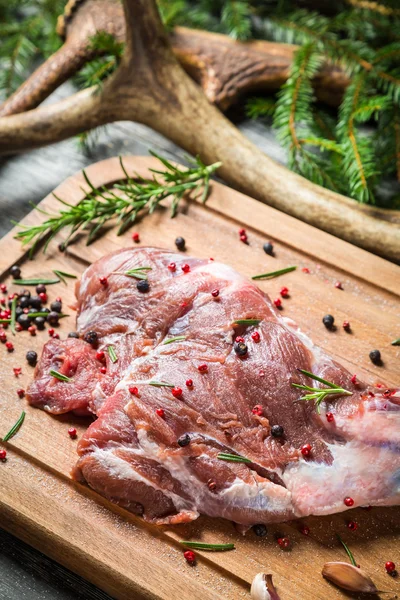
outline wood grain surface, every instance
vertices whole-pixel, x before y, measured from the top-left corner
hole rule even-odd
[[[20,432],[7,444],[8,460],[1,464],[0,521],[4,528],[86,578],[115,598],[220,599],[248,598],[249,583],[258,571],[272,572],[283,600],[323,600],[349,597],[322,580],[320,571],[324,561],[345,559],[335,535],[339,532],[350,545],[359,563],[369,572],[380,589],[396,591],[398,584],[384,573],[384,563],[387,559],[400,561],[398,538],[400,523],[398,508],[357,510],[329,517],[306,519],[312,533],[306,538],[301,535],[296,522],[270,527],[267,538],[257,539],[251,531],[243,538],[228,522],[203,518],[186,526],[156,528],[112,505],[84,486],[72,482],[68,474],[75,461],[75,441],[69,439],[67,430],[72,422],[82,434],[88,423],[68,416],[56,418],[26,406],[16,393],[18,388],[27,386],[33,372],[23,359],[27,349],[40,349],[47,337],[45,331],[33,338],[23,331],[15,337],[15,353],[7,354],[3,345],[0,349],[1,365],[0,431],[3,435],[15,421],[23,408],[27,410],[26,420]],[[284,301],[283,314],[296,320],[316,342],[360,377],[393,385],[400,382],[400,349],[389,342],[400,335],[400,268],[216,183],[206,207],[193,203],[184,204],[177,219],[170,220],[167,208],[159,210],[136,225],[142,244],[173,248],[175,236],[182,235],[186,238],[188,254],[214,258],[228,263],[247,276],[296,264],[299,270],[275,280],[260,283],[260,287],[275,298],[283,284],[290,288],[290,299]],[[52,244],[47,255],[38,254],[34,261],[28,261],[11,233],[0,242],[0,269],[3,281],[9,282],[7,269],[18,260],[24,276],[48,276],[55,267],[78,274],[91,262],[109,251],[132,244],[130,231],[117,239],[113,228],[92,245],[86,248],[83,235],[66,253],[59,253],[56,243]],[[188,538],[205,541],[234,541],[237,550],[224,554],[199,553],[198,566],[193,569],[185,563],[179,541]],[[122,176],[117,158],[88,167],[88,174],[95,185],[114,182]],[[76,203],[82,196],[83,177],[78,173],[56,189],[57,196]],[[322,315],[332,313],[339,325],[345,318],[351,321],[352,333],[348,334],[339,327],[335,332],[328,332],[321,323]],[[73,301],[73,284],[49,286],[50,301],[61,294],[65,306]],[[128,169],[145,174],[153,159],[128,156],[124,161]],[[273,538],[278,532],[289,536],[293,543],[291,552],[282,552]],[[375,367],[368,359],[369,350],[381,349],[384,367]],[[237,231],[241,225],[247,226],[250,246],[239,243]],[[266,238],[274,242],[275,257],[266,256],[261,249]],[[74,328],[74,318],[72,314],[60,327],[61,338]],[[357,532],[349,532],[345,524],[351,518],[360,523]],[[24,221],[31,224],[41,220],[40,213],[31,213]],[[42,205],[55,211],[54,197],[48,196]],[[23,374],[17,379],[13,377],[12,366],[23,366]],[[334,282],[342,281],[343,290],[335,289]],[[301,272],[306,266],[311,273]]]

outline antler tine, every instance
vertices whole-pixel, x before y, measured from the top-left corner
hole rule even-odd
[[[0,107],[0,117],[21,113],[38,105],[63,83],[76,73],[85,63],[88,59],[88,53],[79,51],[75,46],[69,44],[65,44],[55,53],[46,60]]]
[[[7,154],[25,151],[29,148],[34,148],[53,143],[114,120],[115,116],[110,110],[108,106],[104,106],[101,101],[101,94],[96,93],[96,88],[89,88],[56,103],[19,114],[4,117],[0,119],[0,154]]]

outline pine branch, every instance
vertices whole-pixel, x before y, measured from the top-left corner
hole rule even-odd
[[[321,151],[332,151],[341,153],[337,145],[334,141],[316,137],[313,133],[314,127],[312,105],[314,98],[312,86],[312,81],[322,63],[322,59],[313,42],[304,45],[296,52],[289,77],[279,93],[274,116],[274,127],[277,132],[277,138],[289,149],[289,166],[304,176],[318,184],[324,185],[334,190],[338,189],[334,174],[335,163],[328,160],[323,156],[310,151],[306,146],[315,146]]]
[[[118,66],[124,50],[124,44],[116,41],[113,35],[101,31],[91,38],[89,47],[99,56],[86,63],[84,67],[79,71],[75,78],[77,85],[81,88],[85,88],[95,86],[100,87],[105,79],[106,79],[115,71]]]
[[[251,10],[249,2],[238,0],[225,0],[221,13],[221,24],[224,30],[234,39],[245,40],[251,38]]]
[[[347,88],[344,99],[339,111],[339,119],[337,131],[343,152],[344,160],[343,159],[344,174],[348,181],[350,194],[361,202],[371,203],[375,203],[373,189],[378,173],[376,166],[376,159],[372,140],[361,136],[356,128],[357,118],[356,114],[358,109],[360,97],[366,86],[366,75],[361,73],[354,78],[353,83]]]
[[[274,99],[270,98],[259,98],[255,97],[249,99],[246,104],[245,109],[247,118],[255,119],[269,117],[273,117],[275,112],[276,107],[276,103]]]

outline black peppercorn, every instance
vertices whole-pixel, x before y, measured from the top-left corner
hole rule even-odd
[[[50,307],[51,311],[58,312],[56,313],[61,313],[62,309],[62,303],[58,301],[55,301],[51,303]]]
[[[58,325],[59,317],[59,313],[54,311],[52,311],[48,313],[47,318],[48,323],[53,326],[56,325]]]
[[[263,524],[257,524],[252,527],[255,534],[256,535],[260,537],[264,537],[266,536],[268,532],[267,527]]]
[[[393,578],[396,578],[398,574],[399,573],[395,570],[391,571],[389,571],[388,574],[390,576]]]
[[[29,316],[28,315],[23,313],[24,314],[19,315],[17,319],[17,322],[21,325],[23,329],[27,329],[30,325],[31,324],[31,320]]]
[[[21,275],[21,268],[16,265],[15,265],[10,269],[10,273],[14,280],[15,279],[19,279]]]
[[[36,309],[38,310],[40,309],[42,305],[42,301],[40,297],[38,296],[33,296],[32,298],[31,296],[29,303],[31,307]]]
[[[276,438],[282,437],[284,434],[284,428],[280,425],[273,425],[271,428],[271,435]]]
[[[247,354],[248,350],[247,345],[243,342],[236,342],[234,345],[234,349],[236,354],[239,356],[244,356]]]
[[[334,322],[334,318],[332,315],[328,314],[323,317],[322,321],[324,325],[327,329],[332,329],[333,327]]]
[[[182,237],[177,237],[175,240],[175,244],[178,249],[180,250],[184,250],[185,248],[185,239]]]
[[[29,291],[30,290],[24,289],[21,294],[21,297],[25,297],[30,298],[31,296],[31,292]]]
[[[34,351],[31,350],[26,353],[26,359],[29,365],[34,367],[35,365],[36,367],[37,359],[37,353]]]
[[[189,434],[184,434],[184,435],[180,437],[177,441],[177,442],[180,447],[184,447],[190,444],[190,438]]]
[[[23,314],[23,310],[21,306],[16,306],[15,313],[16,317],[17,317],[22,314]]]
[[[44,330],[46,321],[45,317],[36,317],[34,320],[34,322],[38,330]]]
[[[50,313],[50,309],[47,307],[43,307],[45,308],[41,308],[40,311],[40,312],[47,313],[47,314]]]
[[[376,365],[379,365],[381,362],[381,354],[379,350],[374,350],[369,353],[369,357],[372,363]]]
[[[136,285],[139,292],[144,293],[148,292],[150,288],[149,282],[146,280],[139,280]]]
[[[21,308],[29,308],[30,298],[24,295],[20,297],[19,303]]]
[[[38,284],[36,287],[36,291],[38,294],[41,293],[46,293],[46,286],[43,284]]]
[[[76,332],[72,332],[68,333],[68,338],[74,338],[78,339],[79,338],[79,334]]]
[[[263,249],[265,253],[271,256],[273,256],[273,246],[271,242],[267,242],[263,245]]]
[[[98,335],[96,331],[91,330],[87,332],[86,332],[84,336],[84,340],[88,343],[93,345],[97,343],[98,339]]]

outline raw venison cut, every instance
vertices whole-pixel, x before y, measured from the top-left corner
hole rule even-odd
[[[351,498],[355,506],[400,504],[400,389],[390,390],[351,381],[351,374],[316,347],[289,319],[282,318],[268,297],[252,283],[226,265],[153,248],[119,250],[88,267],[77,286],[77,329],[83,338],[90,330],[98,334],[98,346],[94,349],[82,339],[52,340],[46,344],[27,398],[33,404],[55,414],[71,411],[97,415],[78,445],[79,459],[73,474],[102,495],[154,523],[179,523],[193,520],[200,514],[223,517],[245,526],[302,517],[310,514],[323,515],[346,510],[345,498]],[[299,401],[304,392],[292,386],[292,382],[324,388],[297,370],[304,369],[353,393],[349,396],[336,395],[321,403],[319,414],[313,401]],[[125,272],[147,266],[149,292],[139,292],[136,279]],[[226,462],[217,456],[222,452],[241,456],[251,462]],[[53,367],[72,379],[70,383],[55,380],[48,373]],[[96,352],[104,350],[106,373],[102,375]],[[312,447],[309,456],[302,455],[301,448],[308,443]],[[277,438],[271,432],[274,425],[284,429]],[[107,351],[112,345],[117,358],[112,362]],[[237,323],[249,319],[260,323]]]

